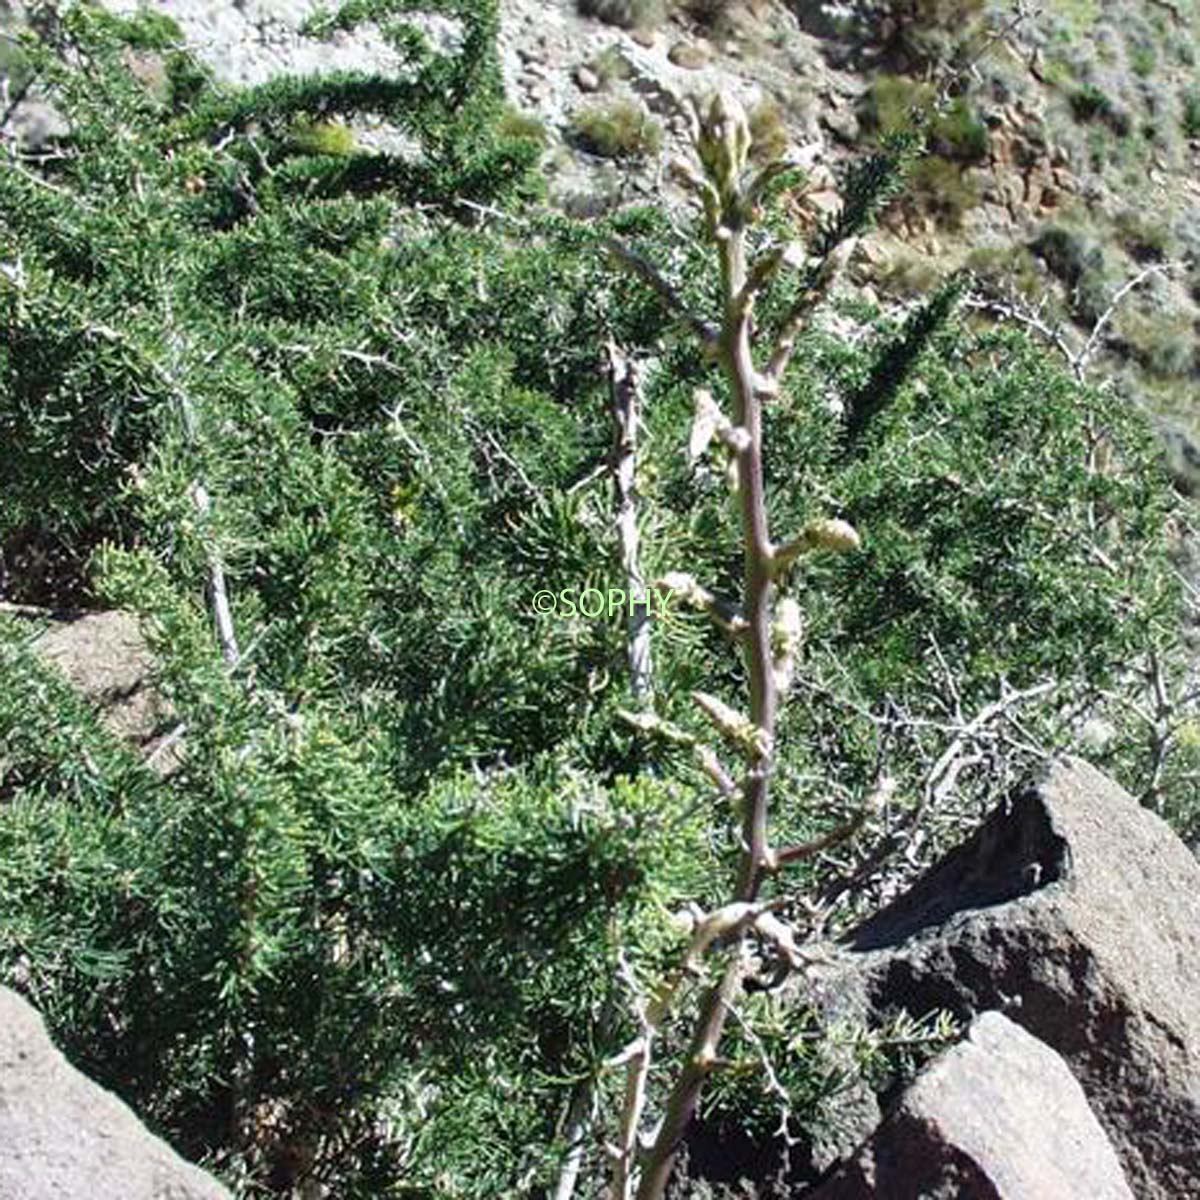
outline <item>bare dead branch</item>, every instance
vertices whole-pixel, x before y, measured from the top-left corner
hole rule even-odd
[[[627,630],[627,653],[633,696],[639,700],[647,698],[653,690],[650,599],[641,568],[637,500],[637,443],[642,399],[640,377],[636,366],[611,338],[606,346],[609,380],[609,410],[613,425],[613,442],[611,462],[619,559],[625,576],[625,590],[630,602]]]
[[[1103,331],[1112,319],[1125,297],[1135,290],[1151,277],[1157,275],[1166,276],[1171,268],[1166,264],[1151,264],[1138,273],[1119,288],[1107,307],[1097,320],[1074,366],[1077,374],[1082,377],[1086,372],[1089,361],[1093,354]]]

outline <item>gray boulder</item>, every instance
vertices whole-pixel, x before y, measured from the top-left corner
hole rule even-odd
[[[974,1020],[965,1039],[927,1067],[903,1095],[896,1108],[850,1161],[811,1195],[810,1200],[956,1200],[963,1197],[998,1200],[1134,1200],[1119,1161],[1079,1086],[1060,1056],[999,1013],[988,1011]]]
[[[1063,1056],[1115,1147],[1136,1196],[1148,1200],[1200,1196],[1200,864],[1168,826],[1101,773],[1077,758],[1053,763],[1041,779],[996,810],[974,836],[947,857],[906,894],[851,934],[848,978],[858,982],[870,1010],[901,1008],[918,1015],[945,1008],[964,1018],[996,1008]]]
[[[201,1170],[183,1160],[166,1144],[149,1133],[121,1100],[98,1086],[70,1065],[51,1043],[39,1014],[14,992],[0,988],[0,1200],[222,1200],[231,1200],[229,1193]]]

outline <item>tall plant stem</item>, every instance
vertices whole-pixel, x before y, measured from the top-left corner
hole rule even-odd
[[[770,779],[777,704],[771,652],[772,553],[765,493],[762,452],[762,402],[755,385],[757,377],[752,354],[749,304],[743,297],[746,279],[745,233],[739,224],[728,228],[728,237],[720,242],[725,303],[725,312],[720,347],[720,364],[733,394],[733,424],[746,432],[742,450],[738,453],[737,474],[744,556],[744,611],[748,626],[744,642],[751,720],[759,735],[757,742],[761,748],[750,761],[743,784],[742,845],[736,899],[750,902],[757,897],[767,856],[767,828]]]
[[[744,548],[744,610],[748,626],[743,643],[748,682],[751,720],[757,735],[742,784],[741,846],[735,899],[750,902],[758,896],[768,859],[768,806],[777,705],[771,646],[772,558],[762,459],[762,405],[752,353],[750,304],[746,297],[745,231],[737,219],[725,223],[719,240],[725,313],[718,345],[718,359],[733,396],[733,424],[745,432],[737,456],[737,489]],[[665,1190],[682,1140],[694,1116],[706,1081],[715,1064],[727,1016],[741,986],[744,971],[741,933],[735,940],[719,979],[704,995],[686,1061],[672,1089],[662,1123],[645,1160],[636,1200],[659,1200]]]

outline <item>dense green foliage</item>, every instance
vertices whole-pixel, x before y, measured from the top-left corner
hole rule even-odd
[[[553,1178],[571,1087],[622,1045],[630,1023],[614,964],[620,949],[647,986],[681,947],[666,915],[684,901],[717,898],[730,859],[704,778],[670,745],[646,747],[615,716],[628,699],[623,622],[534,615],[535,592],[616,586],[601,346],[607,337],[657,357],[647,383],[641,487],[647,577],[684,568],[718,590],[740,571],[724,472],[679,452],[704,364],[641,289],[616,276],[600,250],[603,229],[572,224],[535,208],[537,143],[503,109],[494,57],[495,3],[444,0],[467,32],[459,52],[439,56],[402,19],[407,3],[349,3],[327,28],[383,14],[409,65],[405,77],[290,80],[232,95],[203,77],[160,20],[119,21],[79,4],[48,23],[23,51],[74,128],[57,159],[0,166],[0,426],[6,457],[0,546],[13,599],[123,606],[142,615],[181,734],[174,770],[157,775],[36,659],[27,618],[0,625],[0,967],[39,1004],[74,1059],[248,1196],[284,1193],[312,1172],[341,1197],[531,1195]],[[905,322],[847,305],[807,333],[803,367],[769,413],[770,505],[782,529],[836,509],[865,534],[863,554],[817,563],[792,582],[811,632],[798,701],[787,712],[778,770],[781,830],[803,838],[835,822],[884,757],[901,781],[897,809],[915,811],[946,735],[948,684],[967,718],[1012,685],[1057,684],[1027,706],[1024,744],[1071,745],[1086,717],[1102,713],[1116,730],[1104,758],[1135,788],[1145,774],[1148,734],[1121,705],[1148,650],[1173,663],[1178,603],[1166,563],[1171,505],[1139,419],[1103,393],[1082,391],[1023,337],[971,327],[945,295]],[[737,697],[740,669],[703,619],[678,611],[654,629],[656,683],[664,716],[695,727],[690,688]],[[801,1116],[821,1121],[832,1086],[801,1031],[812,1017],[754,1000]],[[712,289],[699,255],[652,212],[615,217],[702,308]],[[418,158],[365,153],[339,132],[362,110],[385,116],[420,143]],[[242,658],[230,665],[213,634],[208,598],[214,561],[225,568]],[[995,788],[986,759],[963,773],[956,796],[970,814]],[[150,85],[128,72],[128,44],[163,55],[164,72]],[[715,1118],[757,1111],[744,1086],[714,1092]],[[598,1194],[598,1153],[581,1194]],[[993,759],[1029,760],[997,740]]]

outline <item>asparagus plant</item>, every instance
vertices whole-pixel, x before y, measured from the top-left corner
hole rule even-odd
[[[681,1142],[718,1058],[723,1029],[749,969],[747,951],[751,934],[788,967],[799,961],[793,932],[780,917],[781,899],[762,899],[765,881],[787,864],[812,854],[814,846],[777,847],[772,844],[769,817],[777,715],[791,680],[803,633],[799,605],[781,589],[803,555],[813,551],[851,552],[859,546],[859,535],[849,523],[831,516],[813,522],[779,543],[772,537],[764,479],[763,408],[779,395],[807,319],[829,290],[845,262],[854,237],[895,179],[905,146],[879,156],[854,178],[843,214],[819,234],[812,251],[795,241],[753,252],[750,237],[767,197],[793,168],[785,159],[755,164],[750,123],[740,104],[725,94],[694,111],[693,144],[700,165],[673,163],[675,176],[703,203],[704,233],[719,259],[722,309],[716,322],[689,311],[678,292],[649,262],[622,244],[611,245],[618,260],[654,289],[666,307],[685,322],[723,377],[732,401],[726,413],[707,390],[698,390],[689,451],[696,458],[714,443],[726,453],[743,542],[744,578],[740,603],[716,595],[693,577],[673,572],[660,582],[684,600],[707,612],[736,644],[744,659],[748,709],[743,715],[715,696],[696,691],[693,698],[726,747],[741,760],[740,781],[725,767],[715,747],[690,738],[704,768],[740,814],[740,853],[731,901],[712,912],[690,912],[690,945],[676,976],[636,1013],[642,1032],[621,1058],[628,1072],[621,1136],[612,1150],[614,1200],[656,1200],[663,1195]],[[726,959],[704,991],[687,1051],[650,1144],[640,1149],[652,1041],[683,985],[711,951],[725,951]],[[755,309],[766,290],[793,275],[794,297],[770,335],[756,326]],[[651,713],[628,714],[635,727],[676,738],[682,734]],[[833,836],[847,836],[857,824],[852,822]]]

